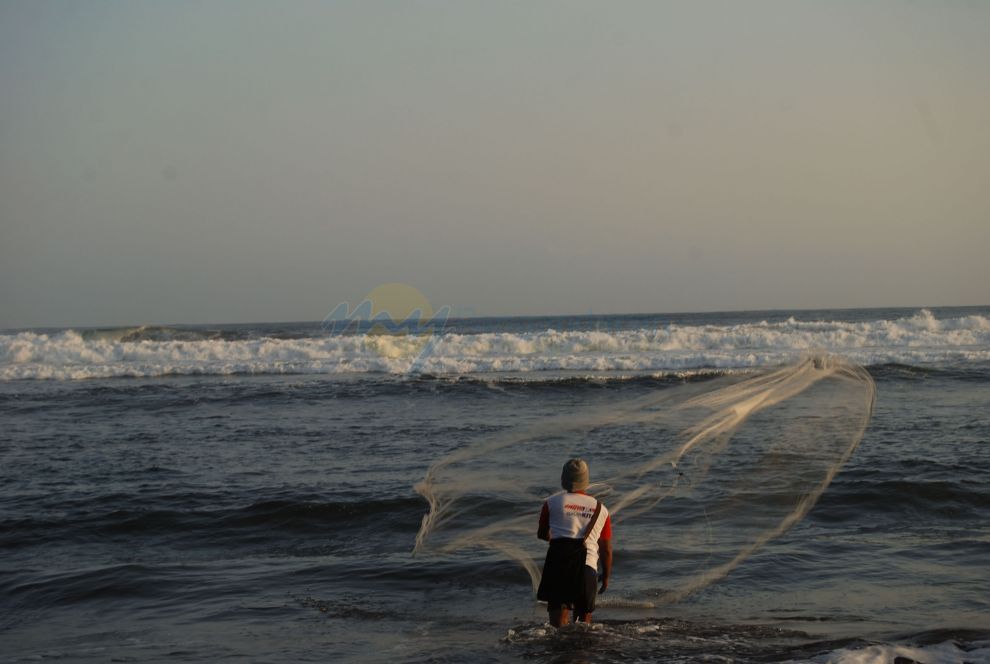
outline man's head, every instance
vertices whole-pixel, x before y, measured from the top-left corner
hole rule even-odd
[[[561,478],[562,488],[570,492],[583,491],[589,486],[589,471],[588,464],[583,460],[579,458],[575,458],[566,462],[563,467]]]

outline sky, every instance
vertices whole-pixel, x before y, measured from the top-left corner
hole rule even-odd
[[[0,0],[0,328],[321,320],[341,302],[357,302],[382,283],[399,282],[417,288],[435,306],[484,316],[990,304],[990,1],[775,1],[327,1]]]

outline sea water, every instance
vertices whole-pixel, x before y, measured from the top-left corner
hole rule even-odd
[[[708,661],[989,662],[990,647],[990,307],[449,320],[426,351],[417,337],[330,332],[318,323],[3,331],[0,340],[0,661],[439,661]],[[623,551],[633,532],[615,528],[615,572],[592,625],[555,630],[546,625],[546,608],[534,600],[530,576],[515,560],[484,547],[434,555],[411,555],[427,504],[414,489],[434,462],[481,439],[568,415],[615,408],[671,390],[793,363],[809,353],[828,353],[865,366],[876,383],[878,399],[864,438],[806,517],[747,559],[725,578],[673,604],[661,601],[672,577],[706,565],[706,550],[665,545],[663,525],[677,521],[673,508],[633,527],[646,530],[656,546]],[[526,463],[545,463],[549,494],[574,441],[561,440],[560,453]],[[496,519],[529,506],[495,498],[478,517]],[[635,447],[643,430],[619,428],[610,444]],[[578,450],[597,468],[594,447]],[[534,548],[539,500],[532,503]]]

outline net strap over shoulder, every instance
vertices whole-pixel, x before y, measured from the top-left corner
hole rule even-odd
[[[601,502],[596,500],[596,506],[593,514],[585,532],[582,541],[587,542],[596,525],[601,512],[602,506]]]

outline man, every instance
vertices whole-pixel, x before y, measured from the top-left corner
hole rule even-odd
[[[576,458],[568,461],[562,469],[561,482],[564,491],[549,497],[542,507],[537,536],[550,543],[537,596],[539,600],[547,601],[550,623],[557,628],[568,623],[573,608],[575,620],[590,623],[595,606],[597,579],[597,567],[600,557],[602,564],[601,588],[597,593],[603,593],[607,590],[612,568],[611,522],[609,513],[603,504],[584,492],[589,484],[589,468],[584,460]]]

